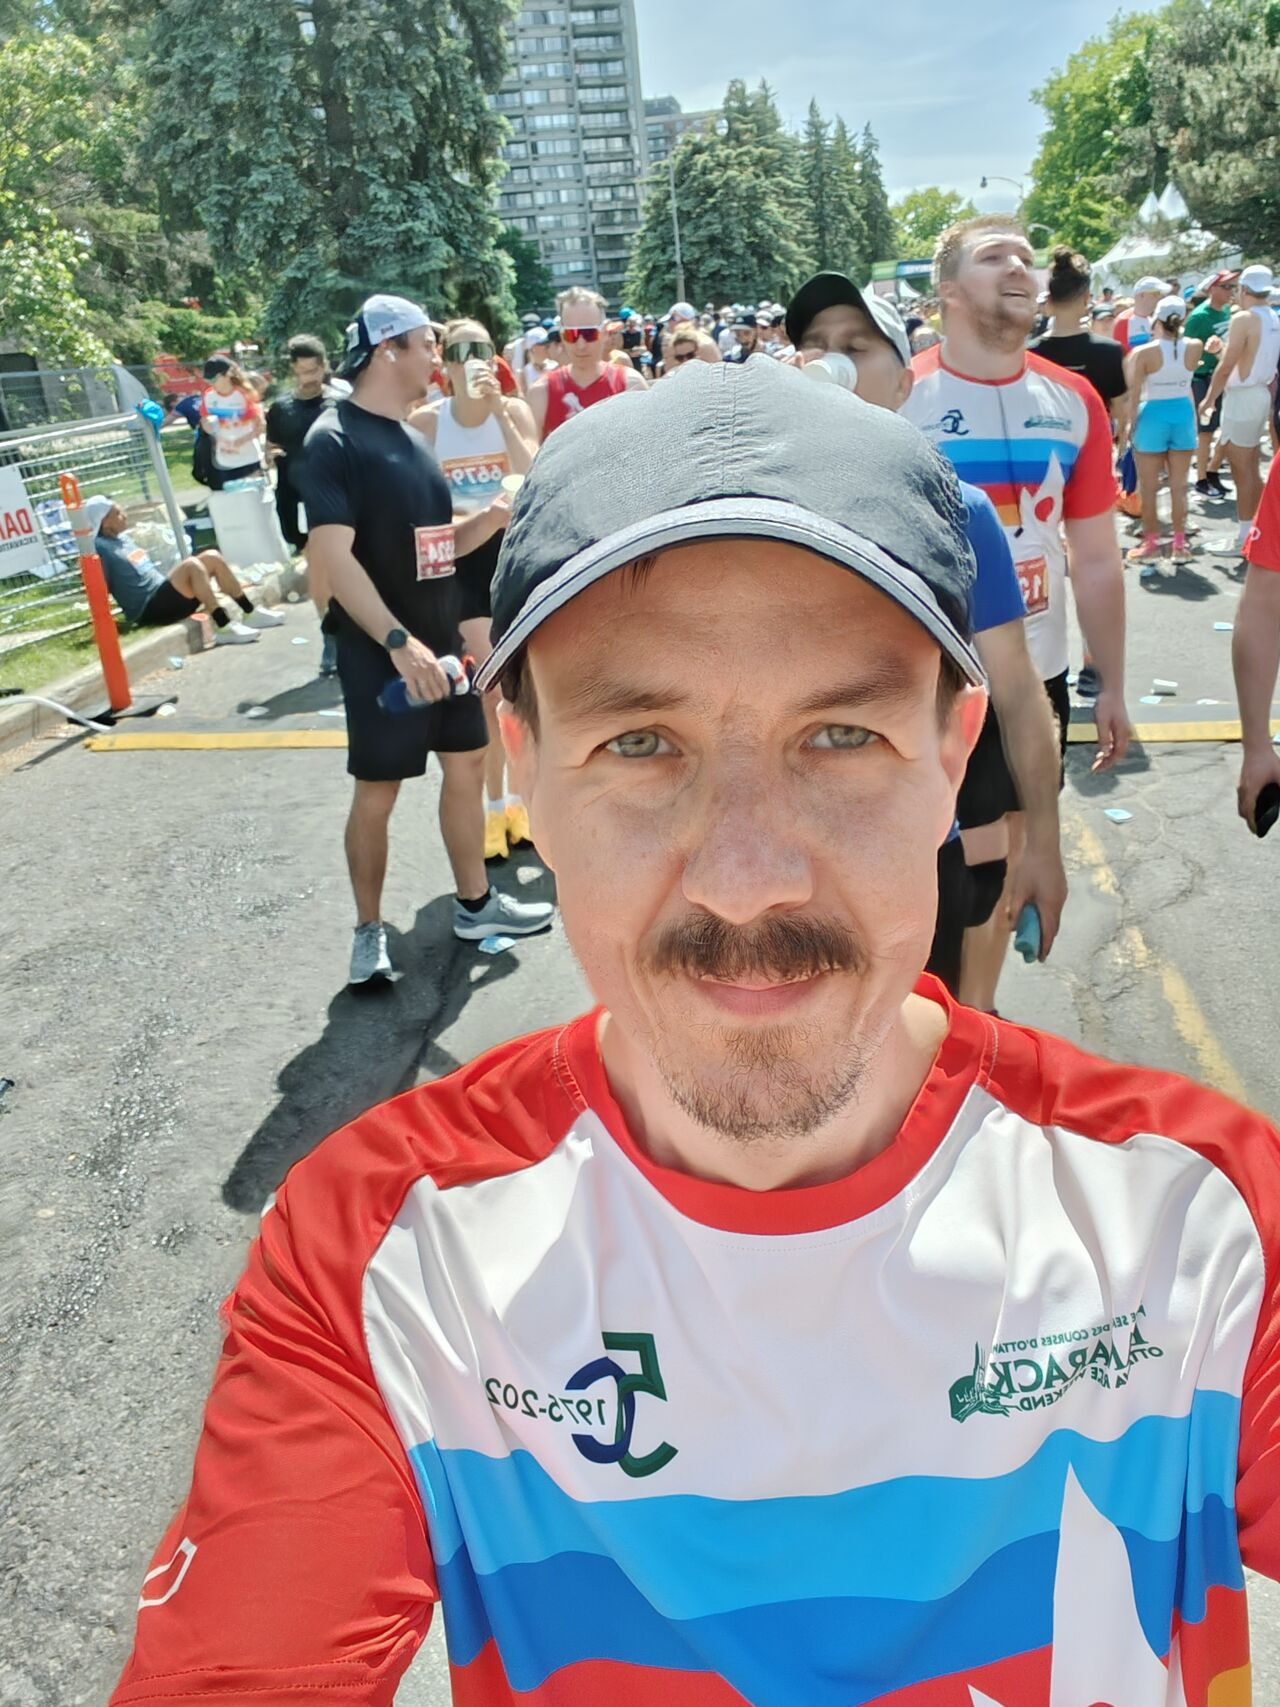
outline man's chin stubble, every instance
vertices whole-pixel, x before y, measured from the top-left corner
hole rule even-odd
[[[698,1126],[744,1146],[794,1141],[812,1136],[855,1100],[870,1061],[862,1051],[851,1052],[835,1071],[829,1069],[820,1077],[792,1057],[797,1027],[770,1027],[755,1032],[724,1032],[725,1056],[716,1069],[726,1082],[716,1084],[659,1056],[656,1063],[673,1102]]]

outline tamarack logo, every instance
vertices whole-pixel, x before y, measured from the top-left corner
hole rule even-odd
[[[1138,1321],[1147,1313],[1141,1303],[1135,1311],[1094,1326],[994,1345],[989,1357],[975,1343],[973,1371],[953,1383],[948,1392],[952,1419],[962,1423],[975,1414],[1005,1416],[1014,1410],[1029,1411],[1058,1403],[1077,1382],[1087,1380],[1109,1391],[1126,1385],[1137,1365],[1163,1356],[1163,1349],[1147,1340]],[[1128,1329],[1127,1346],[1116,1338]]]

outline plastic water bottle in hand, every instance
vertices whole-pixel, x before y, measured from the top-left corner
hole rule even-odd
[[[419,699],[410,692],[408,683],[398,674],[379,694],[377,704],[388,715],[398,715],[427,710],[435,702]],[[459,697],[471,692],[475,667],[474,660],[468,656],[462,659],[452,655],[445,655],[436,660],[450,681],[450,697]]]

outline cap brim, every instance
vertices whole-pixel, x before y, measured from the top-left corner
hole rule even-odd
[[[482,692],[495,685],[504,669],[544,621],[600,579],[640,557],[699,540],[745,537],[766,538],[794,544],[847,568],[891,598],[919,623],[973,683],[984,684],[986,678],[975,652],[948,618],[925,580],[865,537],[794,504],[775,499],[736,497],[700,502],[658,514],[582,549],[537,586],[477,674],[476,687]]]
[[[798,347],[803,336],[819,313],[833,306],[852,306],[863,314],[877,333],[905,363],[909,359],[880,324],[862,292],[847,276],[834,273],[817,274],[800,288],[788,306],[785,316],[785,328],[790,341]]]

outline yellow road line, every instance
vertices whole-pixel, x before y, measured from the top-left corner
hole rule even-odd
[[[184,750],[188,751],[335,748],[341,749],[347,746],[346,730],[280,729],[220,732],[198,731],[131,730],[91,736],[85,743],[93,751],[129,751]]]
[[[1144,745],[1204,742],[1238,742],[1241,737],[1241,723],[1237,720],[1151,723],[1135,725],[1133,733],[1134,739]],[[1092,723],[1072,722],[1068,729],[1068,743],[1073,744],[1094,744],[1097,739],[1097,729]],[[1271,735],[1280,734],[1280,720],[1271,725]]]
[[[1247,1089],[1209,1023],[1193,993],[1178,969],[1152,949],[1137,927],[1130,924],[1121,933],[1121,944],[1135,968],[1156,975],[1176,1028],[1197,1062],[1200,1077],[1213,1087],[1240,1102],[1249,1102]],[[1077,857],[1089,870],[1096,887],[1109,896],[1118,897],[1120,890],[1118,881],[1107,860],[1105,848],[1090,824],[1076,821],[1069,829]]]

